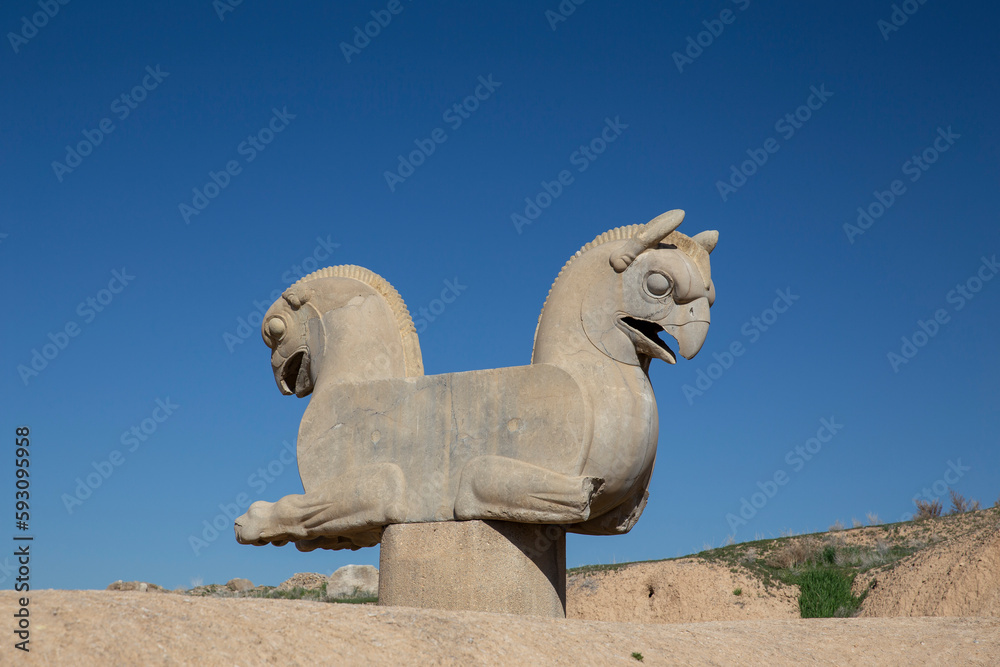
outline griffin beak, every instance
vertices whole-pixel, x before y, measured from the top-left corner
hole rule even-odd
[[[667,317],[657,321],[652,321],[619,314],[617,321],[618,327],[628,335],[640,357],[661,359],[669,364],[676,364],[676,354],[658,335],[662,332],[667,333],[677,341],[679,354],[687,359],[693,358],[701,349],[706,339],[710,323],[710,304],[708,298],[699,298],[687,303],[678,304]]]
[[[669,317],[658,323],[666,333],[670,335],[678,342],[680,354],[687,359],[693,358],[701,349],[706,339],[710,323],[710,304],[708,298],[703,297],[684,304],[678,304]]]
[[[679,325],[663,325],[664,331],[673,337],[679,343],[679,351],[682,356],[687,359],[693,358],[701,349],[707,337],[709,326],[709,322],[703,321],[694,321]]]
[[[312,390],[310,374],[310,362],[308,350],[303,347],[294,352],[274,367],[275,380],[282,394],[303,397],[309,394]]]

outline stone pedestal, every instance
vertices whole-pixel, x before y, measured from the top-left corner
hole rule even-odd
[[[467,610],[564,618],[566,597],[565,532],[560,526],[473,520],[469,521],[399,524],[387,526],[382,537],[380,561],[379,605],[402,606],[451,610]]]

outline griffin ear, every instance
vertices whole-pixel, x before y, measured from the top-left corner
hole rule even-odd
[[[719,236],[718,230],[703,231],[691,238],[704,248],[709,255],[713,251],[717,244]]]
[[[309,296],[308,292],[302,291],[303,292],[294,291],[290,288],[282,295],[286,302],[291,306],[293,310],[298,310],[305,303],[309,300]]]

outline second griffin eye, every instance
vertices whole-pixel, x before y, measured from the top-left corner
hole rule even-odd
[[[650,273],[646,279],[646,289],[649,294],[654,297],[659,298],[663,297],[669,294],[672,288],[672,282],[667,276],[661,273]]]

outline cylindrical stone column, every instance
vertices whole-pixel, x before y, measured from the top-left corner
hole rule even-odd
[[[451,610],[466,610],[565,618],[566,599],[565,532],[560,526],[472,520],[389,525],[385,529],[381,544],[379,579],[379,605],[403,606]]]

